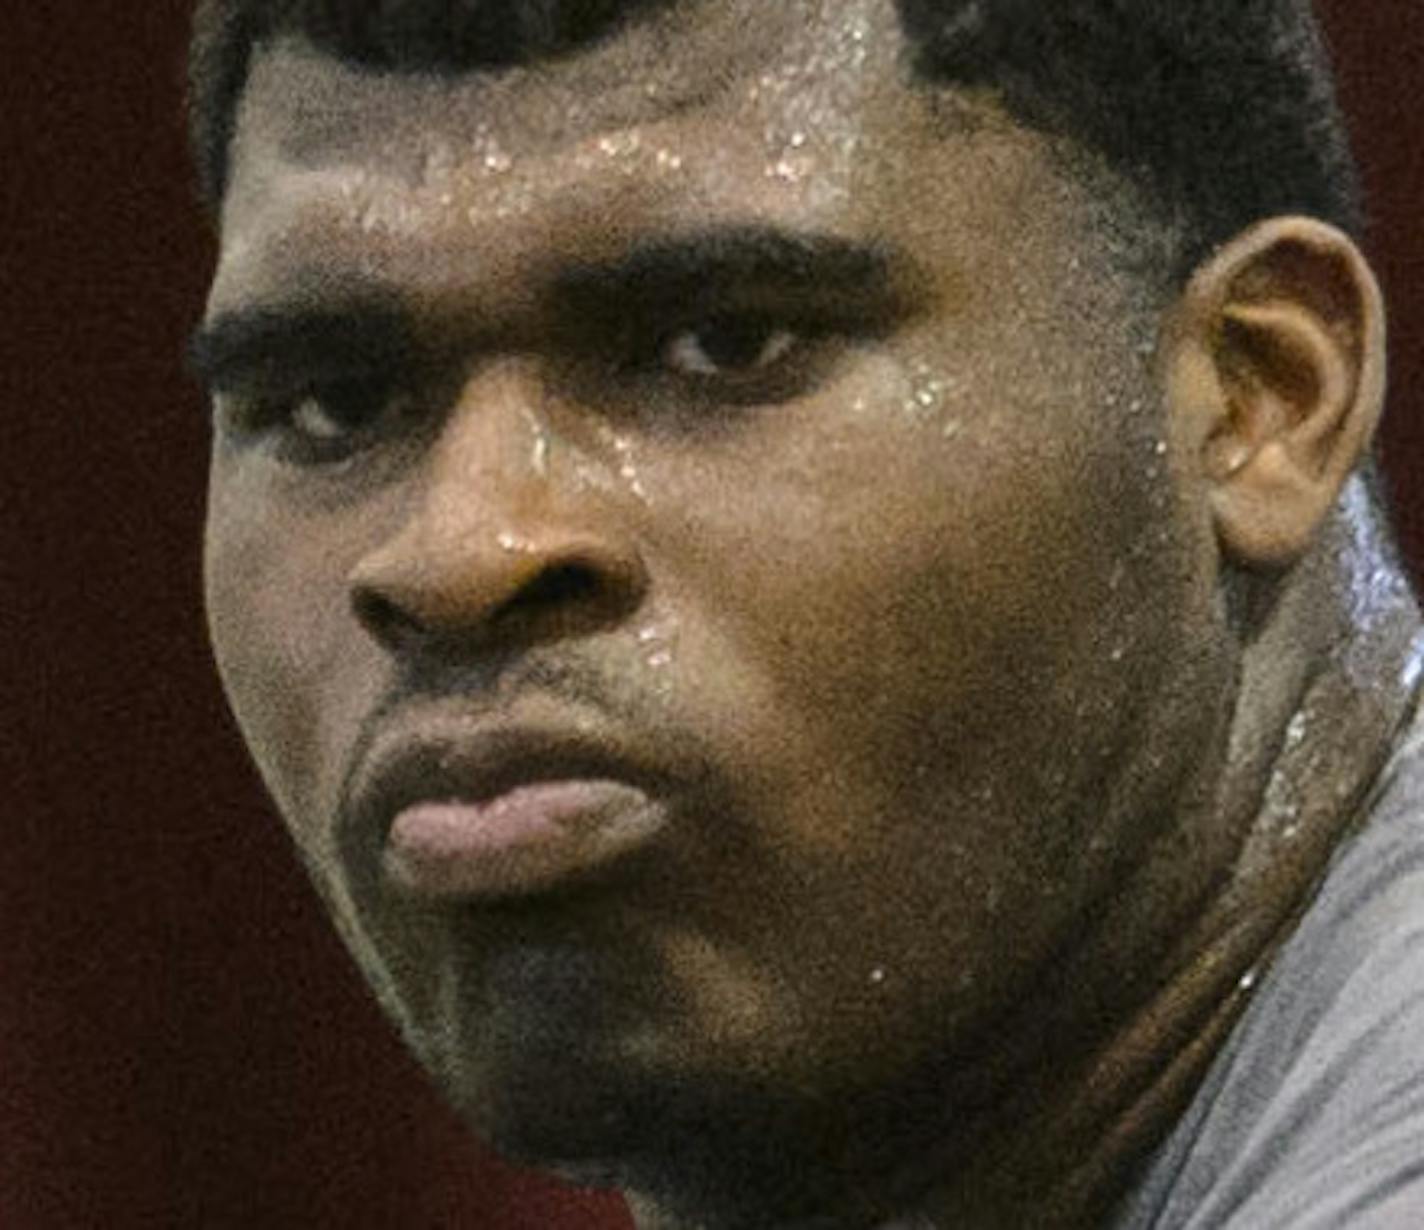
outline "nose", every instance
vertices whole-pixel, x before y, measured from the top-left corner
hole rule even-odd
[[[541,416],[538,374],[511,360],[471,378],[415,474],[400,523],[356,564],[349,578],[350,602],[357,619],[375,640],[395,655],[545,641],[589,633],[618,623],[641,604],[649,583],[643,561],[606,492],[561,480],[565,463],[551,447]]]

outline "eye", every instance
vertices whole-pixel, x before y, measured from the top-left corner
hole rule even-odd
[[[301,465],[319,465],[340,462],[395,432],[401,419],[411,416],[412,401],[378,376],[344,376],[337,379],[309,382],[289,392],[259,392],[218,396],[218,414],[236,436],[261,444],[279,459]]]
[[[370,428],[391,410],[391,393],[376,380],[360,381],[352,379],[314,388],[293,399],[287,417],[286,426],[293,434],[315,443],[328,444],[349,438]]]
[[[751,377],[772,368],[791,353],[801,339],[797,333],[772,320],[753,316],[716,317],[674,334],[665,341],[662,351],[663,364],[673,371],[700,377]]]

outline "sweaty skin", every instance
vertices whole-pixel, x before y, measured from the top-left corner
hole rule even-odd
[[[1400,669],[1414,609],[1398,583],[1352,598],[1344,557],[1385,568],[1365,509],[1333,515],[1248,636],[1226,607],[1215,466],[1193,408],[1211,381],[1151,345],[1172,296],[1143,282],[1102,229],[1103,195],[992,104],[915,84],[891,2],[718,2],[669,13],[557,63],[451,80],[363,74],[290,39],[259,51],[241,106],[203,345],[216,410],[206,575],[213,644],[242,731],[348,946],[414,1049],[474,1128],[512,1156],[625,1187],[643,1226],[773,1226],[833,1210],[851,1228],[919,1210],[947,1226],[1091,1225],[1172,1120],[1245,996],[1237,986],[1293,917],[1384,753],[1407,696]],[[428,768],[434,796],[403,821],[387,767],[403,757],[407,796]],[[1267,787],[1311,799],[1323,782],[1284,843]],[[1306,706],[1312,755],[1282,747],[1281,731]],[[519,793],[474,807],[472,779]],[[460,824],[480,815],[504,826],[467,841]],[[451,863],[482,841],[505,861]]]

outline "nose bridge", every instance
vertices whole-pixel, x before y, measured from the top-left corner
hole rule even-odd
[[[542,383],[532,363],[515,357],[494,360],[467,378],[437,440],[433,443],[418,501],[409,528],[437,540],[448,533],[457,537],[492,527],[496,535],[519,536],[521,524],[551,511],[549,428],[542,412]]]

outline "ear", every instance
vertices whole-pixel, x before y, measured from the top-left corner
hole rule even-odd
[[[1257,224],[1215,254],[1194,274],[1178,305],[1165,349],[1167,398],[1174,438],[1197,465],[1218,537],[1225,553],[1243,565],[1265,568],[1289,565],[1304,552],[1337,500],[1345,480],[1368,451],[1383,406],[1385,385],[1385,314],[1378,282],[1354,242],[1335,228],[1307,217],[1282,217]]]

